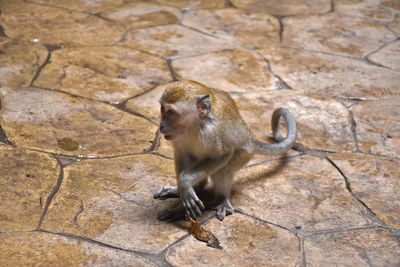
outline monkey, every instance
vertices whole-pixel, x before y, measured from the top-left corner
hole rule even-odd
[[[174,151],[175,170],[178,186],[165,186],[153,195],[155,199],[180,198],[180,204],[177,208],[161,211],[156,217],[161,221],[173,221],[184,218],[185,213],[191,217],[201,216],[205,208],[204,204],[195,193],[206,185],[209,176],[213,184],[214,197],[218,200],[216,216],[222,222],[226,216],[234,214],[234,209],[230,201],[232,183],[234,174],[251,159],[254,153],[278,153],[286,151],[291,148],[295,141],[297,132],[296,123],[291,113],[287,109],[279,108],[274,111],[272,117],[272,129],[276,143],[270,144],[257,140],[242,117],[236,104],[228,93],[219,89],[210,88],[200,83],[189,80],[181,80],[168,84],[159,101],[160,103],[161,118],[159,130],[166,140],[171,141]],[[287,135],[283,138],[279,128],[279,121],[282,116],[286,122],[287,128]]]

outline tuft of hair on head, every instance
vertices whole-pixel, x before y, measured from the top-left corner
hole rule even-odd
[[[188,80],[179,80],[181,81],[174,82],[168,85],[165,90],[160,100],[162,102],[174,104],[175,103],[182,100],[188,101],[193,100],[198,96],[208,94],[210,93],[210,89],[204,85],[200,83],[194,81]]]

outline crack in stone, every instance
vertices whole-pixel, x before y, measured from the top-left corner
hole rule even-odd
[[[278,89],[285,89],[294,90],[291,86],[286,83],[281,77],[272,70],[272,68],[271,64],[268,59],[264,57],[261,53],[256,53],[263,58],[263,59],[267,64],[266,68],[273,76],[279,80],[278,85]]]
[[[83,202],[81,199],[81,204],[78,211],[73,218],[73,222],[78,228],[79,226],[77,222],[77,220],[79,216],[84,210],[84,207]]]
[[[279,40],[281,44],[283,41],[283,36],[284,28],[283,19],[284,19],[288,16],[280,15],[271,15],[274,17],[278,20],[279,26]]]
[[[207,36],[217,39],[219,39],[221,38],[217,36],[206,32],[200,30],[186,25],[184,24],[179,23],[176,25],[179,25],[189,30],[191,30]]]
[[[130,199],[128,199],[120,193],[115,191],[111,189],[108,190],[113,193],[119,197],[121,199],[128,203],[132,203],[139,206],[146,207],[148,208],[154,206],[152,205],[146,204]]]
[[[350,127],[353,137],[354,142],[355,144],[356,152],[359,152],[359,147],[357,133],[357,124],[355,120],[353,112],[350,109],[349,111]]]
[[[305,238],[303,237],[298,237],[299,241],[300,250],[301,258],[301,266],[304,267],[307,265],[306,262],[306,256],[304,246],[304,242]]]
[[[59,175],[56,184],[53,188],[51,192],[47,198],[46,203],[40,218],[38,225],[36,229],[39,230],[48,211],[48,209],[53,199],[58,192],[61,186],[64,176],[64,167],[63,165],[57,157],[56,159],[58,164],[60,168]]]
[[[151,141],[152,145],[148,148],[143,151],[145,152],[153,152],[159,148],[160,144],[160,138],[161,136],[160,129],[158,129],[155,134],[155,136],[153,140]]]

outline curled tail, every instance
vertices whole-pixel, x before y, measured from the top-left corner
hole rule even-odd
[[[283,152],[291,148],[294,143],[296,138],[297,130],[296,123],[292,114],[287,110],[282,108],[278,108],[273,112],[272,119],[272,127],[274,138],[278,143],[270,144],[261,142],[261,141],[254,139],[255,151],[259,153],[278,153]],[[286,122],[287,126],[287,135],[285,138],[281,135],[279,127],[279,123],[280,117],[283,117]]]

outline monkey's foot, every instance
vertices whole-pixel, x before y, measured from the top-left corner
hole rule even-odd
[[[177,208],[166,210],[164,210],[158,213],[157,218],[158,220],[163,221],[171,222],[183,219],[185,218],[185,211],[183,207],[177,207]]]
[[[231,204],[229,200],[228,199],[224,199],[222,203],[217,206],[217,212],[216,217],[221,221],[223,221],[226,215],[227,216],[231,215],[234,213],[234,209]]]
[[[157,192],[154,196],[155,199],[159,199],[164,200],[170,198],[177,198],[179,197],[178,188],[175,186],[165,186]]]

